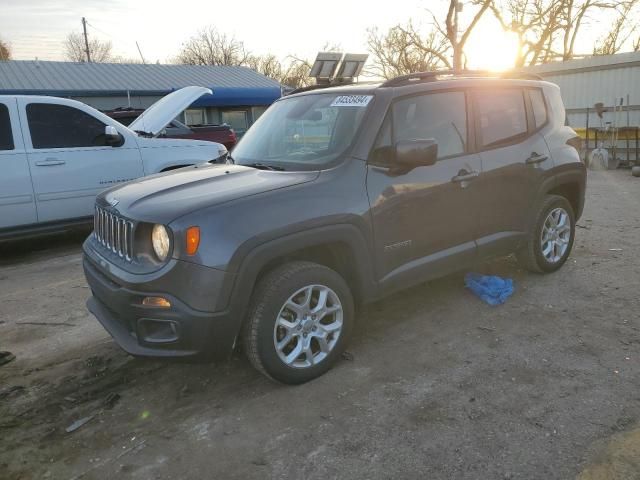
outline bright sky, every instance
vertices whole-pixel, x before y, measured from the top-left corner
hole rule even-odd
[[[412,18],[417,25],[426,25],[431,20],[426,8],[431,8],[440,18],[444,18],[447,0],[395,0],[391,2],[376,0],[362,1],[332,0],[298,3],[287,0],[252,0],[219,2],[200,0],[182,2],[159,0],[0,0],[0,37],[11,45],[15,59],[63,60],[63,42],[69,31],[81,32],[81,17],[85,16],[89,23],[88,35],[113,42],[113,54],[129,58],[138,58],[136,40],[148,62],[165,62],[176,55],[182,43],[202,27],[210,25],[243,41],[247,49],[256,54],[273,53],[282,58],[290,54],[312,58],[325,43],[339,44],[343,51],[357,53],[366,52],[366,28],[376,25],[381,31]],[[516,51],[515,38],[504,33],[488,11],[474,36],[470,39],[468,53],[470,66],[476,68],[507,68]],[[584,53],[591,52],[590,44]]]

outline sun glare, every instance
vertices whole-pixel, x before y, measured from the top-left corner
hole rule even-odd
[[[497,21],[492,19],[479,22],[466,43],[465,50],[468,68],[473,69],[479,69],[499,71],[506,70],[513,67],[516,57],[518,49],[518,42],[517,35],[512,32],[505,32]]]

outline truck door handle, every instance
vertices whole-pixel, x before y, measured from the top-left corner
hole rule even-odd
[[[527,164],[537,164],[545,161],[549,158],[548,155],[540,154],[535,153],[537,152],[532,152],[531,156],[526,159],[525,162]]]
[[[51,158],[45,158],[47,159],[41,161],[37,161],[34,163],[38,166],[49,166],[62,165],[66,163],[64,160],[58,160],[60,159],[49,157]]]
[[[474,171],[469,172],[465,170],[461,170],[459,173],[450,180],[455,183],[467,182],[472,180],[478,177],[480,172]]]

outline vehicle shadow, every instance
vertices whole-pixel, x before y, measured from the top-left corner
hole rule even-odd
[[[26,262],[32,262],[38,260],[45,260],[71,254],[80,253],[82,244],[87,237],[91,232],[91,227],[84,227],[61,233],[16,240],[12,240],[0,242],[0,266],[9,266]]]

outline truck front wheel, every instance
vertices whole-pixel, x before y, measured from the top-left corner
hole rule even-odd
[[[253,366],[270,378],[288,384],[304,383],[325,373],[337,360],[347,344],[354,322],[354,301],[349,288],[343,278],[333,270],[318,264],[302,261],[296,261],[279,266],[267,274],[259,281],[252,298],[244,331],[244,346],[248,357]]]

